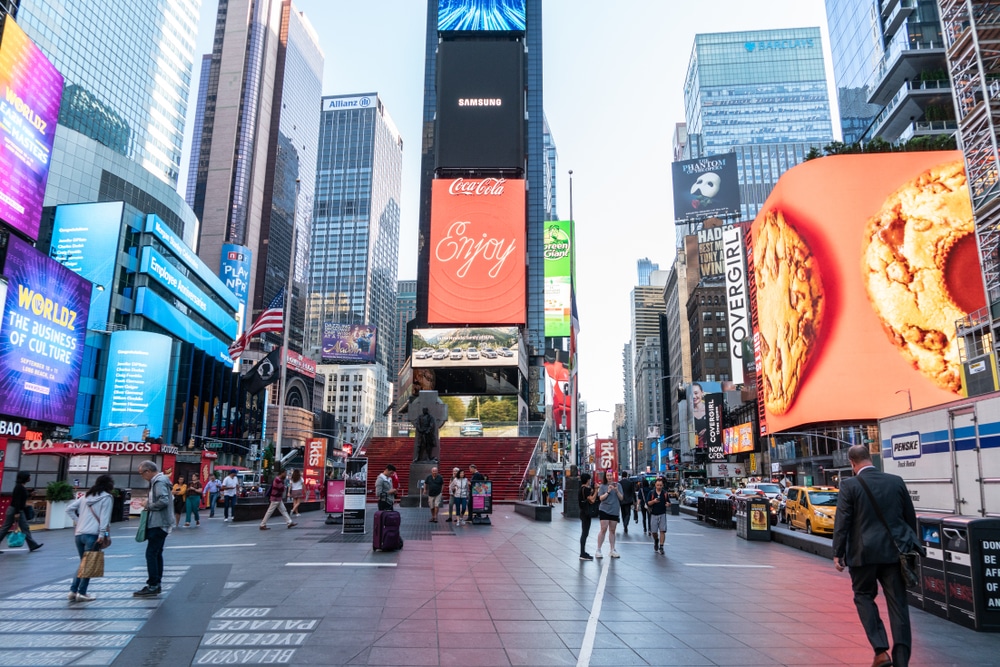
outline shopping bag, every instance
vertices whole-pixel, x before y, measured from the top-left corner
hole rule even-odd
[[[104,576],[104,553],[101,551],[85,551],[82,557],[77,575],[78,578],[96,578]]]
[[[25,533],[18,531],[9,533],[7,537],[8,548],[20,548],[25,544],[26,538]]]
[[[148,519],[148,510],[141,510],[138,529],[135,538],[136,542],[142,542],[146,541],[146,531]]]

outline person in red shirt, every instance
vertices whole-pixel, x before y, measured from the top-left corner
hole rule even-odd
[[[290,528],[298,524],[293,521],[284,505],[284,500],[286,492],[286,485],[285,480],[287,472],[283,469],[272,482],[268,496],[270,503],[267,511],[260,525],[260,530],[268,530],[267,522],[276,509],[280,511],[287,523],[287,527]]]

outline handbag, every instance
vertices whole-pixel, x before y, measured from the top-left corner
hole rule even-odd
[[[149,513],[147,509],[143,509],[140,514],[138,529],[135,538],[136,542],[142,542],[146,541],[146,533]]]
[[[96,543],[96,547],[101,549],[109,547],[112,541],[109,534],[103,534],[98,539]],[[94,510],[92,504],[88,504],[88,508],[94,516],[98,523],[99,532],[101,531],[100,522],[100,518]],[[107,533],[106,529],[104,532]]]
[[[81,579],[99,578],[104,576],[104,552],[98,549],[84,552],[77,573],[77,577]]]
[[[19,530],[18,531],[9,533],[7,537],[8,548],[20,548],[25,544],[26,538],[25,534]]]
[[[899,553],[900,570],[906,588],[911,590],[920,589],[919,562],[920,553],[914,550],[904,551],[896,541],[889,526],[865,481],[860,476],[856,477],[864,489],[874,509],[877,516],[889,534]]]
[[[394,505],[388,498],[388,494],[382,493],[378,500],[378,510],[383,511],[392,510]]]

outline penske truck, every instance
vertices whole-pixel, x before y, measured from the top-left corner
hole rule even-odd
[[[917,511],[944,513],[958,515],[1000,517],[1000,393],[992,393],[879,419],[879,430],[884,471],[901,476],[905,480]]]

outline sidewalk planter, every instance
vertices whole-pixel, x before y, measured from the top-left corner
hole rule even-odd
[[[48,484],[46,488],[46,518],[45,527],[50,530],[61,529],[74,526],[72,522],[66,515],[66,509],[74,497],[74,488],[65,481],[56,481]]]

